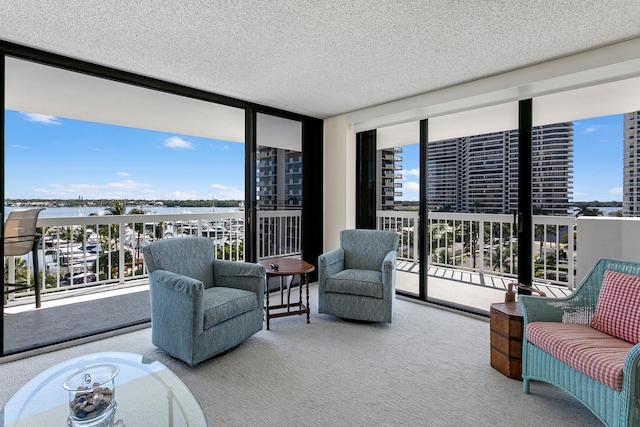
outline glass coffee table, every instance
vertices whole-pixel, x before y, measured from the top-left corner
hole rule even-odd
[[[115,378],[114,393],[117,405],[113,419],[104,426],[178,426],[204,427],[208,425],[201,407],[189,389],[177,376],[161,363],[137,354],[118,352],[101,352],[78,357],[51,367],[32,379],[12,396],[0,413],[0,426],[11,427],[65,426],[70,413],[69,400],[69,392],[63,388],[63,383],[70,375],[91,365],[110,364],[118,366],[119,371]]]

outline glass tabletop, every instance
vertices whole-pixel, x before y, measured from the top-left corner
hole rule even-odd
[[[70,412],[68,392],[62,386],[65,379],[74,373],[91,365],[102,364],[115,364],[120,370],[115,378],[114,394],[117,405],[114,421],[121,420],[117,425],[131,427],[136,426],[207,427],[207,421],[199,404],[187,386],[172,372],[161,363],[137,354],[118,352],[102,352],[82,356],[63,362],[44,371],[32,379],[12,396],[0,413],[0,426],[11,427],[66,426]]]

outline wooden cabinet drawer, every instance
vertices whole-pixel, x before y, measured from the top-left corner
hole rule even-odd
[[[517,302],[511,302],[507,303],[496,303],[491,305],[490,316],[490,336],[491,366],[510,378],[521,379],[521,372],[522,368],[521,361],[522,342],[523,332],[523,320],[521,310]]]

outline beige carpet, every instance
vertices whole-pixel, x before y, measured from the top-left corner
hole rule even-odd
[[[263,330],[232,351],[192,368],[170,357],[151,345],[149,328],[119,336],[0,365],[0,406],[4,404],[24,383],[41,371],[71,357],[98,351],[125,351],[144,354],[165,364],[185,382],[201,404],[211,426],[556,426],[602,426],[597,418],[570,396],[549,384],[533,383],[531,396],[521,392],[522,383],[505,377],[489,366],[489,323],[485,321],[399,299],[393,324],[361,324],[348,322],[317,313],[316,288],[311,286],[313,312],[310,325],[301,316],[273,319],[271,331]]]

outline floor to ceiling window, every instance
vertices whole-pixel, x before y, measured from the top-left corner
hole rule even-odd
[[[378,128],[376,132],[378,150],[378,228],[394,229],[404,237],[398,251],[401,259],[399,272],[427,270],[422,285],[403,276],[397,291],[418,297],[423,289],[426,300],[483,312],[487,312],[490,303],[502,300],[507,282],[520,280],[541,288],[553,297],[569,294],[598,257],[631,259],[636,223],[624,219],[640,215],[640,192],[636,187],[639,174],[640,101],[636,96],[639,82],[637,78],[537,97],[531,101],[531,139],[523,146],[519,135],[522,118],[530,114],[521,101],[428,118],[425,122],[428,135],[423,159],[415,161],[420,174],[425,174],[425,183],[420,195],[426,208],[422,216],[407,211],[412,209],[405,191],[414,187],[412,160],[419,152],[413,144],[403,145],[403,141],[416,140],[419,133],[417,122]],[[426,254],[411,255],[411,236],[420,218],[426,218]],[[522,235],[527,237],[530,254],[523,261]],[[623,217],[619,220],[598,221],[597,215]],[[522,149],[527,149],[528,164],[524,166],[521,159]],[[520,213],[523,197],[529,198],[529,207]],[[531,180],[522,188],[523,177]]]
[[[499,301],[502,297],[494,284],[517,277],[517,238],[514,225],[514,213],[518,208],[518,108],[516,103],[509,103],[429,119],[426,155],[427,183],[424,196],[429,211],[427,228],[429,273],[425,282],[427,299],[488,312],[490,302]]]
[[[302,122],[258,113],[256,129],[257,140],[256,161],[256,185],[257,229],[259,234],[257,259],[284,256],[300,256],[302,252],[303,164],[302,141]]]
[[[545,162],[536,166],[546,171],[539,185],[546,200],[553,200],[563,195],[554,171],[566,167],[562,153],[565,149],[560,142],[570,139],[572,155],[568,160],[572,172],[569,184],[570,208],[567,214],[573,219],[561,227],[546,224],[541,216],[535,227],[536,241],[534,250],[536,274],[540,279],[574,288],[598,258],[634,259],[632,242],[639,231],[633,217],[639,216],[640,202],[637,195],[638,158],[637,139],[639,135],[638,116],[640,108],[640,98],[636,95],[640,89],[640,78],[634,78],[533,98],[534,125],[541,133],[550,135],[547,143],[536,146]]]
[[[419,295],[419,272],[420,268],[418,244],[419,209],[420,146],[419,141],[419,122],[410,122],[404,124],[378,128],[376,138],[377,147],[376,156],[377,185],[376,192],[376,223],[378,229],[394,230],[400,235],[398,251],[398,274],[401,279],[396,282],[397,291],[415,296]]]
[[[322,199],[321,160],[305,167],[318,179],[306,181],[302,173],[303,148],[317,158],[322,158],[322,122],[314,118],[247,103],[233,99],[40,52],[23,54],[19,47],[10,46],[17,51],[3,60],[4,80],[3,150],[4,172],[3,201],[22,206],[27,199],[37,199],[48,207],[41,216],[45,228],[55,230],[53,240],[66,239],[82,259],[82,263],[70,263],[71,254],[58,255],[51,265],[41,261],[39,274],[57,291],[68,281],[73,288],[80,288],[91,282],[106,284],[144,277],[143,261],[139,249],[148,240],[179,235],[202,235],[215,239],[217,258],[237,260],[255,258],[258,246],[277,250],[279,255],[299,255],[305,247],[309,259],[317,258],[322,246]],[[267,174],[267,169],[246,159],[267,156],[268,151],[273,155],[274,171],[272,187],[268,190],[265,179],[258,184],[260,194],[246,198],[247,170],[261,170],[260,174]],[[244,225],[257,216],[268,224],[247,257],[243,244],[247,238]],[[116,219],[106,219],[105,208],[111,208],[121,214],[143,213],[172,216],[151,221],[146,214],[140,222],[110,224]],[[86,235],[95,229],[107,248],[113,246],[116,255],[88,254]],[[308,202],[311,233],[303,233],[302,210],[305,191],[318,197]],[[7,310],[3,307],[1,355],[20,351],[4,336]],[[73,200],[62,220],[49,215],[62,212],[54,200]],[[25,348],[43,346],[41,338],[35,337]],[[101,259],[95,272],[89,271],[95,258]],[[247,231],[255,243],[257,231],[252,227]],[[258,216],[254,196],[262,202]],[[102,205],[115,200],[121,208]],[[49,268],[55,268],[55,280],[49,278]],[[3,208],[5,216],[15,206]],[[45,246],[39,251],[45,261]],[[177,218],[176,215],[193,215],[189,218]],[[257,114],[257,120],[245,120]],[[75,272],[81,266],[87,271]]]

